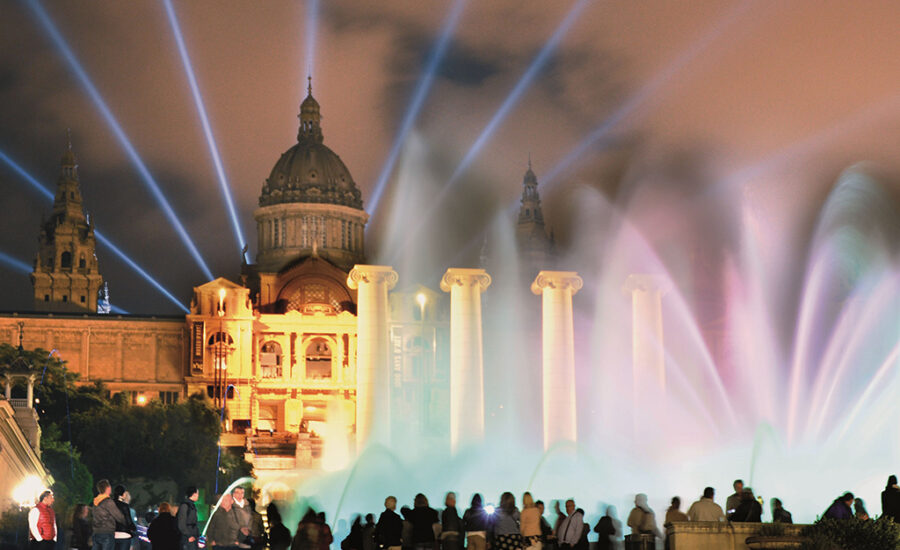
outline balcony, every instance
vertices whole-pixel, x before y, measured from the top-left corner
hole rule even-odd
[[[11,407],[15,409],[25,409],[29,408],[28,403],[28,399],[24,398],[10,398],[8,401]]]

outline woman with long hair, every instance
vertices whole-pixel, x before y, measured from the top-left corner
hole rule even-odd
[[[464,513],[462,523],[466,536],[467,550],[486,550],[487,534],[490,524],[487,512],[483,506],[482,496],[477,493],[473,495],[470,506]]]
[[[520,517],[520,532],[522,536],[524,547],[529,550],[542,550],[541,533],[541,515],[539,510],[534,501],[530,492],[524,492],[522,500],[523,507]]]
[[[435,543],[434,525],[439,523],[438,513],[429,506],[427,497],[424,494],[420,493],[415,496],[413,509],[406,507],[402,508],[401,512],[403,516],[412,525],[412,534],[413,544],[416,550],[433,550]]]
[[[84,504],[77,504],[74,509],[71,527],[72,531],[72,537],[70,547],[77,550],[89,550],[91,546],[92,524],[87,518],[89,510],[88,506]]]
[[[509,492],[504,492],[501,496],[499,506],[495,512],[492,526],[493,540],[493,544],[492,548],[496,550],[520,550],[523,546],[523,540],[520,531],[519,523],[520,515],[515,503],[515,498],[513,494]]]
[[[456,494],[453,492],[447,492],[445,499],[445,506],[441,514],[441,532],[440,537],[442,550],[462,550],[461,542],[462,522],[456,507]]]

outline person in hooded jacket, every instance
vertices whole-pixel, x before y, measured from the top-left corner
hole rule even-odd
[[[128,502],[127,491],[123,485],[117,485],[113,491],[113,501],[123,516],[123,521],[117,521],[114,534],[116,550],[128,550],[131,546],[137,531]]]
[[[176,516],[176,522],[181,538],[180,550],[197,550],[200,534],[198,526],[198,516],[195,502],[199,499],[199,491],[195,486],[186,487],[184,500],[179,506]]]
[[[114,550],[115,546],[114,534],[118,524],[124,524],[125,518],[111,496],[112,488],[108,480],[102,478],[97,484],[98,495],[93,499],[92,532],[93,550]]]

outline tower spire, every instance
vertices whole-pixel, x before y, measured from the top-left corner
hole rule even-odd
[[[319,104],[313,97],[312,92],[311,75],[308,75],[308,95],[301,104],[299,117],[300,121],[300,125],[298,133],[298,142],[308,141],[312,141],[316,143],[322,143],[323,139],[320,123],[321,117]]]

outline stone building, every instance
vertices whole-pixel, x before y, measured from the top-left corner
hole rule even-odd
[[[348,274],[355,264],[365,264],[364,233],[367,218],[359,188],[341,158],[324,144],[319,103],[313,98],[311,87],[300,108],[297,142],[280,156],[262,187],[255,217],[258,237],[255,263],[241,265],[239,282],[220,278],[195,287],[187,316],[97,315],[98,291],[103,283],[94,253],[93,227],[83,211],[75,158],[70,146],[64,154],[52,219],[43,224],[33,279],[37,312],[0,313],[0,341],[56,351],[83,383],[102,380],[112,393],[128,392],[136,405],[156,399],[171,403],[198,392],[208,396],[216,407],[223,407],[225,422],[224,446],[244,448],[259,477],[284,480],[306,469],[340,466],[354,451],[357,381],[357,291],[348,287]],[[449,330],[444,293],[422,286],[406,286],[390,295],[391,401],[396,412],[394,432],[431,445],[425,434],[445,437],[449,387],[446,355]]]
[[[68,147],[61,160],[61,172],[57,182],[57,189],[50,218],[42,221],[39,238],[39,249],[34,262],[34,270],[31,276],[34,292],[35,309],[39,311],[54,311],[97,312],[98,294],[104,282],[99,272],[95,248],[94,226],[84,212],[77,168],[78,164],[69,139]]]

